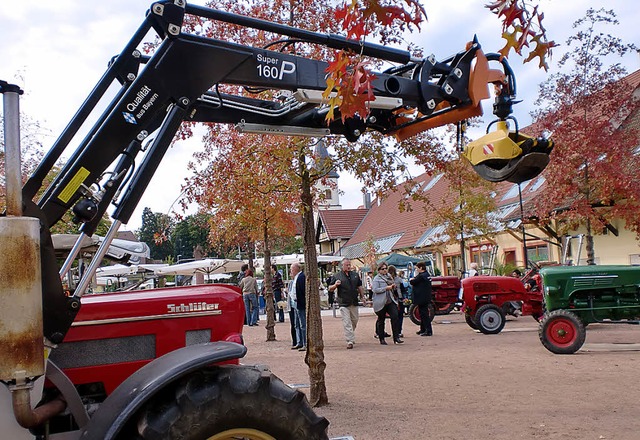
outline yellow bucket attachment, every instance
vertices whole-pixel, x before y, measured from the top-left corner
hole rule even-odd
[[[472,165],[477,173],[485,179],[493,182],[508,181],[515,183],[521,183],[537,176],[543,171],[549,162],[549,155],[553,147],[553,141],[546,139],[536,139],[520,133],[509,132],[506,121],[497,121],[497,131],[489,133],[466,146],[462,154]]]
[[[468,144],[463,153],[463,154],[474,166],[486,161],[496,159],[512,159],[522,154],[522,150],[517,143],[512,137],[516,137],[514,133],[510,133],[506,121],[497,121],[497,131],[489,133],[474,141]]]

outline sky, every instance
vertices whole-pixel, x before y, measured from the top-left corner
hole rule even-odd
[[[21,111],[44,126],[51,135],[43,136],[44,146],[50,146],[61,132],[104,72],[110,58],[120,52],[142,21],[151,2],[147,0],[111,0],[104,2],[77,0],[58,0],[54,2],[23,0],[16,2],[0,1],[0,79],[18,84],[25,92],[20,101]],[[485,52],[497,52],[503,45],[499,20],[484,7],[488,0],[467,0],[443,1],[423,0],[429,20],[409,37],[424,49],[425,55],[433,54],[440,60],[461,51],[476,33]],[[609,32],[629,43],[640,45],[640,11],[635,0],[610,0],[606,2],[589,0],[539,0],[540,7],[545,13],[544,21],[548,38],[562,45],[555,50],[549,73],[556,71],[555,65],[566,48],[565,41],[573,32],[572,23],[583,16],[587,9],[605,7],[616,12],[620,25],[609,28]],[[180,142],[169,150],[130,221],[120,230],[135,230],[140,227],[142,208],[149,207],[155,212],[169,213],[172,208],[176,209],[182,183],[187,175],[186,166],[193,153],[199,149],[198,138],[192,141]],[[537,67],[537,62],[522,64],[522,58],[513,55],[509,60],[517,78],[518,98],[524,101],[514,107],[514,113],[522,128],[530,123],[529,111],[533,110],[539,84],[545,80],[547,73]],[[361,183],[353,176],[342,173],[339,182],[342,208],[355,208],[362,204]],[[633,54],[620,60],[630,73],[640,68],[640,56]],[[484,125],[492,120],[490,110],[485,110]],[[197,0],[190,3],[203,5],[205,0]],[[420,168],[413,167],[414,173],[420,173]]]

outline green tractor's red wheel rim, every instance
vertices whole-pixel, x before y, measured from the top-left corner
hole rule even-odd
[[[553,320],[546,328],[546,337],[550,342],[559,347],[567,347],[574,343],[578,336],[578,330],[570,319],[562,317]]]

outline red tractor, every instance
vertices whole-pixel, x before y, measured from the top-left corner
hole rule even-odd
[[[242,297],[234,287],[210,285],[197,287],[84,296],[121,224],[127,224],[182,123],[232,124],[241,132],[318,136],[336,134],[354,142],[368,130],[404,139],[423,131],[483,114],[480,102],[490,96],[489,85],[496,88],[495,115],[506,122],[515,99],[515,78],[506,60],[498,54],[484,54],[476,40],[455,56],[437,62],[433,56],[420,59],[408,51],[295,28],[187,3],[183,0],[153,2],[137,32],[118,54],[23,187],[20,172],[19,96],[23,92],[17,85],[0,81],[4,105],[6,212],[0,218],[0,378],[7,387],[0,389],[0,427],[4,439],[83,439],[90,440],[180,438],[185,440],[218,439],[326,439],[327,420],[314,414],[302,393],[288,387],[264,368],[238,365],[247,348],[242,344]],[[321,97],[327,86],[327,61],[307,58],[289,47],[300,44],[322,45],[328,48],[352,51],[395,66],[373,75],[369,116],[341,117],[339,110],[330,124],[325,117],[329,109]],[[464,152],[479,174],[489,180],[519,182],[532,178],[545,168],[552,143],[506,132],[490,156],[483,152],[482,142],[466,147]],[[273,34],[274,43],[266,48],[219,40],[205,32],[186,32],[185,21],[203,23],[208,20]],[[108,209],[113,222],[92,261],[85,266],[77,285],[64,289],[61,279],[67,277],[86,237],[91,237]],[[49,230],[71,211],[81,234],[62,266],[58,263]],[[151,32],[160,44],[148,53],[144,43]],[[65,100],[64,90],[74,85],[72,74],[68,83],[55,88]],[[55,166],[65,153],[71,153],[64,167]]]
[[[304,433],[305,438],[326,438],[327,419],[315,415],[303,394],[290,388],[265,368],[239,365],[239,360],[245,353],[242,332],[245,311],[239,287],[227,285],[206,284],[196,286],[89,295],[82,298],[82,307],[64,340],[50,353],[41,407],[54,408],[66,402],[67,411],[52,414],[45,424],[32,428],[33,432],[43,438],[61,436],[72,427],[83,428],[87,438],[110,438],[119,429],[118,438],[165,438],[176,435],[191,438],[208,438],[212,432],[234,432],[244,438],[254,432],[267,432],[278,438],[297,438],[289,432]],[[119,414],[128,414],[137,422],[135,427],[129,422],[117,429]],[[271,411],[286,416],[287,422],[274,418]],[[75,388],[77,394],[67,391],[62,398],[61,391],[69,387]],[[91,428],[99,421],[103,428]]]
[[[501,276],[475,276],[462,279],[462,290],[463,310],[467,324],[472,328],[486,334],[496,334],[501,332],[504,327],[507,313],[516,316],[529,315],[538,321],[542,318],[544,311],[542,293],[540,287],[539,276],[536,269],[532,269],[522,279],[513,277]]]

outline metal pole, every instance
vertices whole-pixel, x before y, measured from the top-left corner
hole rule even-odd
[[[521,186],[519,183],[518,185],[519,203],[521,218],[522,237],[523,245],[523,257],[524,265],[525,269],[528,268],[528,259],[526,243],[526,232],[524,218],[523,204],[522,197]]]
[[[88,267],[83,274],[81,279],[76,288],[73,296],[77,298],[82,297],[86,291],[99,266],[108,250],[111,243],[115,237],[122,223],[118,220],[115,220],[112,224]]]
[[[0,90],[3,95],[4,121],[5,157],[6,201],[6,210],[7,216],[22,216],[22,190],[21,167],[20,134],[20,126],[19,97],[23,92],[17,85],[9,84],[4,81],[0,81]]]

